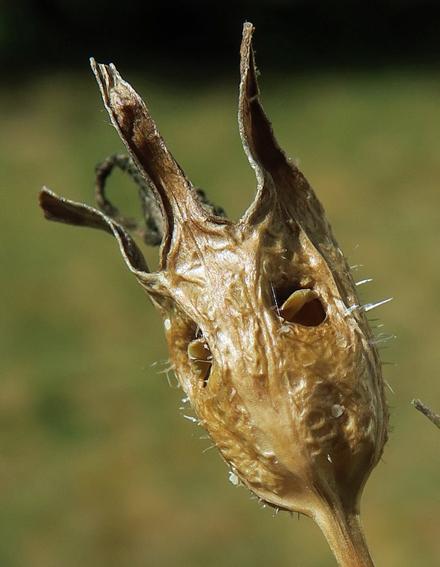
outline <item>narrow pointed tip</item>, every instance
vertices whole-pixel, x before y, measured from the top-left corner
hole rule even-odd
[[[392,297],[379,301],[375,303],[369,303],[362,306],[362,310],[366,312],[386,304],[392,301],[394,297]]]
[[[90,66],[95,77],[97,81],[101,91],[102,92],[103,75],[101,71],[101,67],[105,67],[105,65],[100,64],[96,61],[94,57],[90,57],[89,60]]]
[[[43,185],[40,190],[38,194],[38,195],[40,202],[44,194],[49,193],[51,193],[51,191],[47,186]]]
[[[56,202],[58,198],[54,192],[44,185],[38,193],[38,203],[41,209],[43,210],[44,216],[47,220],[54,220],[56,216],[53,212],[53,206]]]
[[[242,39],[240,52],[241,58],[241,77],[242,83],[247,77],[250,72],[252,81],[252,82],[256,83],[256,75],[252,44],[252,39],[255,28],[251,22],[245,22],[243,26]]]
[[[41,209],[43,210],[44,214],[46,214],[45,207],[45,201],[49,192],[48,188],[45,186],[43,186],[38,193],[38,203]]]
[[[206,219],[207,213],[200,203],[188,179],[166,146],[146,105],[138,93],[121,76],[113,64],[106,65],[97,63],[91,59],[91,66],[100,89],[104,103],[112,122],[125,145],[130,156],[151,189],[160,207],[164,221],[164,247],[161,252],[164,259],[173,228],[184,218],[193,218]]]
[[[254,27],[252,23],[244,22],[240,52],[240,77],[239,108],[238,117],[240,134],[244,150],[257,178],[257,195],[243,217],[243,223],[252,224],[254,220],[273,208],[274,202],[283,198],[283,193],[291,201],[297,183],[296,170],[288,160],[278,144],[275,138],[272,126],[261,105],[257,71],[252,42]]]
[[[38,200],[40,207],[44,208],[46,203],[48,202],[55,197],[56,197],[55,193],[46,186],[42,186],[42,187],[38,193]]]
[[[93,58],[90,58],[90,62],[91,68],[97,82],[106,108],[110,103],[110,97],[111,91],[121,79],[119,74],[113,64],[108,65],[99,63]]]
[[[50,189],[47,186],[43,185],[38,193],[38,198],[40,206],[45,200],[47,198],[52,195],[54,195],[54,192]]]
[[[355,285],[358,286],[365,285],[363,284],[369,283],[373,281],[373,278],[366,278],[357,282],[355,282]]]
[[[240,77],[239,100],[238,118],[240,135],[245,153],[251,166],[255,172],[257,180],[257,202],[263,191],[264,179],[264,173],[260,158],[255,147],[255,139],[257,135],[255,124],[257,120],[254,117],[255,111],[255,107],[253,103],[258,102],[258,96],[259,92],[255,69],[252,45],[252,37],[254,30],[254,26],[249,22],[245,22],[243,28],[242,39],[240,49]],[[260,109],[256,109],[259,116],[261,114]]]
[[[250,22],[249,21],[245,21],[243,25],[243,35],[248,35],[248,34],[252,35],[255,29],[254,25]]]
[[[111,232],[109,222],[103,222],[104,217],[101,213],[86,205],[80,204],[61,197],[44,185],[38,195],[39,204],[44,213],[44,217],[48,220],[79,226],[86,226],[103,230],[107,232]]]

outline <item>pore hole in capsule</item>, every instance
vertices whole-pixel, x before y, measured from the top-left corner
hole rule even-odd
[[[301,288],[294,284],[291,286],[281,288],[277,293],[275,290],[275,298],[277,309],[281,317],[287,321],[305,326],[318,326],[326,319],[326,313],[323,304],[316,290],[309,288]]]
[[[196,338],[189,343],[187,351],[189,360],[193,371],[200,380],[203,381],[203,386],[206,387],[212,367],[212,361],[213,359],[211,351],[207,342],[201,333],[197,333]]]

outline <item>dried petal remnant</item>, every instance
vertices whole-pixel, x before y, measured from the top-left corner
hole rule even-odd
[[[233,472],[234,482],[244,484],[264,501],[280,509],[303,512],[316,520],[323,530],[341,566],[372,566],[371,560],[359,524],[359,502],[363,486],[382,453],[387,436],[388,416],[379,359],[364,310],[349,307],[360,304],[350,270],[335,240],[322,207],[304,176],[279,147],[260,102],[252,44],[253,25],[244,25],[241,49],[239,112],[239,127],[244,149],[257,177],[257,194],[254,202],[237,224],[220,217],[204,206],[195,190],[167,148],[144,102],[112,66],[92,64],[109,115],[144,180],[151,188],[164,219],[160,271],[151,274],[141,253],[125,230],[113,220],[90,207],[62,199],[44,189],[40,201],[48,219],[103,229],[116,236],[125,261],[162,315],[172,363],[180,383],[196,413]]]

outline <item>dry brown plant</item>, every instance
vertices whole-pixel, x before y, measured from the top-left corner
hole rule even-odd
[[[359,505],[363,487],[382,454],[387,437],[388,413],[379,357],[365,313],[375,305],[361,305],[347,261],[336,242],[322,206],[304,176],[280,148],[261,105],[252,45],[253,24],[245,23],[241,48],[241,77],[239,99],[239,129],[244,149],[257,178],[257,197],[238,223],[220,216],[201,199],[166,146],[144,102],[113,66],[92,64],[109,115],[151,196],[161,227],[160,269],[150,273],[143,255],[122,224],[115,221],[112,215],[59,197],[47,189],[41,191],[40,202],[48,219],[102,229],[116,237],[124,260],[162,316],[173,368],[202,426],[207,430],[238,483],[242,483],[263,501],[278,509],[299,512],[313,518],[323,531],[340,566],[364,567],[373,565],[359,522]]]

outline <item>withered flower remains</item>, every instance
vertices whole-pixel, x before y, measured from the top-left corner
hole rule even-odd
[[[108,113],[149,193],[148,205],[160,219],[156,227],[161,243],[159,271],[151,273],[139,248],[107,207],[104,212],[59,197],[45,188],[40,195],[41,205],[48,219],[102,229],[116,236],[124,260],[162,316],[173,368],[201,424],[205,427],[235,477],[263,501],[279,509],[300,512],[313,518],[320,526],[341,566],[369,566],[373,565],[359,523],[359,500],[365,482],[380,458],[387,435],[388,415],[379,358],[365,312],[360,305],[348,264],[336,242],[321,205],[304,176],[279,147],[260,103],[252,45],[253,25],[245,23],[241,48],[241,77],[239,101],[239,128],[244,148],[257,179],[257,195],[252,205],[237,223],[220,216],[196,191],[168,150],[140,96],[120,76],[114,66],[92,64]]]

